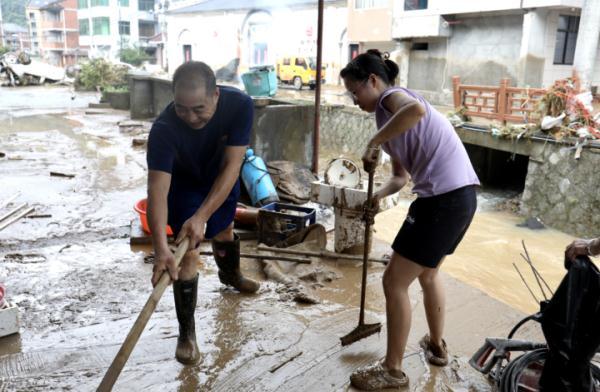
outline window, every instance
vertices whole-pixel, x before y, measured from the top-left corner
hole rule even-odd
[[[427,5],[428,1],[426,0],[404,0],[404,10],[406,11],[427,9],[428,3]]]
[[[139,0],[138,3],[138,9],[141,11],[153,11],[154,9],[154,0]]]
[[[110,35],[110,21],[108,17],[97,17],[92,19],[93,25],[93,35]]]
[[[108,6],[109,4],[109,0],[91,0],[91,5],[92,7],[99,6]]]
[[[284,58],[283,61],[283,65],[285,65],[289,66],[290,64],[290,59],[288,58]]]
[[[78,8],[81,9],[88,8],[88,0],[78,0]]]
[[[139,21],[139,36],[142,37],[153,37],[155,34],[155,26],[153,22],[147,22]]]
[[[416,51],[427,51],[428,49],[428,43],[426,42],[413,42],[411,46],[411,50]]]
[[[128,21],[119,21],[119,35],[130,35],[130,22]]]
[[[119,6],[124,7],[129,7],[129,0],[118,0]]]
[[[385,8],[389,6],[389,1],[387,0],[355,0],[354,7],[356,9],[378,8]]]
[[[62,32],[56,32],[52,31],[45,34],[45,38],[47,42],[60,43],[64,42],[63,41],[63,39]]]
[[[89,35],[90,32],[89,27],[89,20],[87,19],[82,19],[80,20],[79,21],[79,34],[82,35]]]
[[[302,58],[296,58],[295,61],[295,65],[297,66],[301,66],[305,68],[306,68],[306,63],[304,59]]]
[[[559,19],[554,56],[554,64],[572,65],[573,63],[578,31],[579,27],[580,17],[576,16],[560,15]]]

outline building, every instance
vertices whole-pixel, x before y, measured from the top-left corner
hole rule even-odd
[[[204,61],[216,70],[239,59],[239,71],[242,72],[253,66],[264,65],[274,65],[280,57],[293,55],[316,56],[317,24],[317,2],[308,0],[259,0],[237,1],[208,0],[190,5],[190,2],[173,3],[166,13],[167,37],[167,54],[170,73],[183,62],[194,59]],[[346,1],[326,0],[324,12],[323,64],[326,68],[325,80],[336,80],[340,69],[341,53],[341,39],[346,28]]]
[[[0,4],[0,46],[4,46],[5,42],[4,41],[4,34],[3,23],[2,8]]]
[[[33,54],[37,54],[45,61],[53,65],[64,66],[75,64],[78,58],[81,54],[79,50],[79,38],[77,17],[76,0],[31,0],[26,9],[27,17],[31,39],[31,50]]]
[[[80,40],[81,46],[87,49],[90,57],[102,57],[113,60],[119,60],[119,51],[124,48],[135,47],[143,48],[151,56],[156,56],[156,37],[159,33],[155,0],[77,0]]]
[[[499,85],[501,78],[509,78],[512,85],[536,87],[548,87],[557,79],[572,75],[581,10],[584,0],[490,0],[482,1],[460,0],[449,1],[445,0],[348,0],[348,56],[375,47],[391,52],[393,57],[400,65],[400,84],[416,90],[447,93],[438,99],[451,103],[452,75],[458,75],[464,84]],[[600,85],[600,56],[596,56],[596,61],[591,85]]]
[[[1,25],[0,31],[2,32],[2,40],[0,41],[0,45],[13,51],[21,50],[26,51],[30,51],[31,47],[30,35],[28,29],[13,23],[1,23],[0,21]]]

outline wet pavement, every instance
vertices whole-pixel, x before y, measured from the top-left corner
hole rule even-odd
[[[151,291],[150,281],[151,265],[143,263],[149,247],[129,247],[129,225],[134,216],[132,205],[145,195],[145,149],[132,147],[132,134],[120,132],[117,122],[128,119],[128,113],[111,110],[86,115],[87,103],[97,101],[96,94],[74,93],[66,88],[0,88],[0,151],[7,155],[0,159],[0,202],[20,191],[15,203],[28,203],[50,218],[24,218],[0,232],[0,280],[7,288],[7,298],[21,309],[21,333],[0,339],[0,391],[95,390]],[[264,283],[256,296],[242,296],[220,285],[214,260],[206,258],[201,266],[196,321],[198,342],[202,356],[198,366],[181,366],[174,358],[177,328],[171,288],[167,289],[117,383],[114,390],[187,391],[207,390],[224,391],[313,391],[348,390],[348,375],[356,368],[382,357],[385,347],[385,332],[342,349],[338,338],[357,326],[361,263],[312,260],[315,270],[339,278],[313,286],[321,304],[300,305],[281,294],[281,284],[266,280],[258,261],[242,260],[243,270]],[[452,365],[444,369],[430,369],[416,343],[427,329],[418,284],[410,289],[415,314],[404,367],[411,380],[410,391],[489,391],[492,387],[466,364],[467,358],[482,344],[485,336],[504,336],[519,319],[536,308],[516,274],[510,272],[511,262],[518,262],[520,241],[524,237],[530,253],[553,288],[563,274],[561,253],[571,237],[554,231],[534,232],[514,227],[521,218],[508,214],[480,211],[460,250],[445,262],[443,278],[448,292],[447,340],[453,356]],[[377,217],[375,254],[385,253],[406,212],[407,201]],[[385,303],[381,287],[382,265],[372,265],[368,280],[367,319],[385,322]],[[525,328],[521,336],[540,339],[540,331],[535,325]],[[72,178],[50,176],[50,171],[76,175]]]

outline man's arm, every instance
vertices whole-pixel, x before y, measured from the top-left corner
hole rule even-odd
[[[148,199],[147,212],[149,227],[152,234],[152,239],[155,255],[155,261],[153,271],[152,282],[154,286],[157,283],[163,271],[168,269],[170,275],[173,280],[177,280],[177,272],[174,256],[168,246],[166,231],[168,212],[167,198],[171,181],[171,174],[162,171],[154,170],[149,170],[148,175]]]
[[[226,146],[223,161],[220,172],[201,206],[190,219],[184,223],[176,241],[178,243],[184,239],[187,235],[190,239],[190,248],[195,249],[204,238],[204,231],[206,223],[212,215],[223,203],[231,191],[239,176],[241,166],[243,161],[247,146]]]

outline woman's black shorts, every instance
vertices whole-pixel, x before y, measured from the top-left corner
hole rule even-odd
[[[471,222],[477,207],[476,191],[474,184],[442,194],[430,197],[417,198],[410,206],[407,216],[392,245],[393,250],[400,255],[425,267],[436,268],[443,257],[452,254],[462,239]]]

